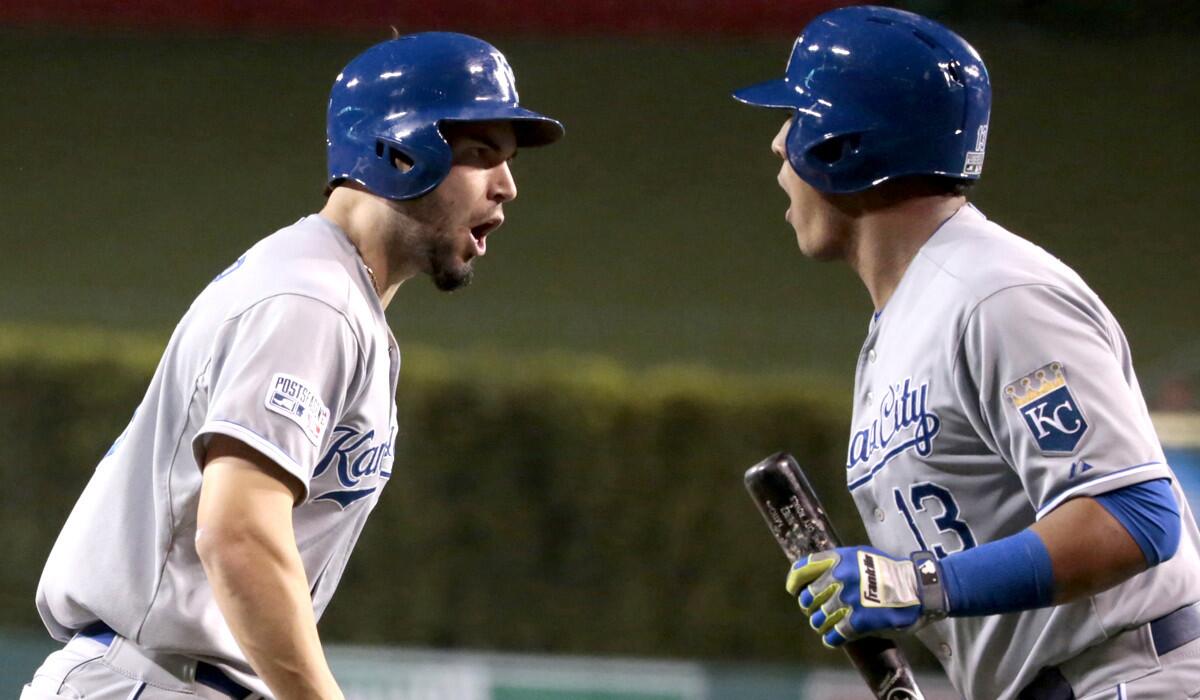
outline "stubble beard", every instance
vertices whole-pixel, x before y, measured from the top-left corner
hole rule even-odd
[[[448,293],[469,285],[473,276],[472,262],[463,261],[457,250],[453,228],[445,214],[448,204],[438,197],[435,192],[407,203],[406,218],[412,227],[408,237],[409,243],[422,252],[425,260],[425,269],[437,289]],[[425,241],[420,241],[421,236],[428,236]]]
[[[430,276],[436,288],[447,293],[460,289],[469,285],[473,278],[473,265],[469,262],[463,262],[456,253],[453,239],[439,237],[431,246],[428,252],[428,259]]]

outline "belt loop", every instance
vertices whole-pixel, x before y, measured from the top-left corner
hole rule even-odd
[[[104,656],[105,663],[111,668],[127,676],[144,682],[151,686],[174,692],[185,693],[193,693],[194,686],[193,675],[196,662],[186,657],[170,654],[157,654],[144,650],[137,645],[118,635],[113,640]]]

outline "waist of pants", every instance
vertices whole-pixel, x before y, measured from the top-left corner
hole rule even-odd
[[[1167,614],[1148,623],[1149,635],[1156,653],[1160,657],[1188,643],[1200,638],[1200,611],[1195,603]],[[1030,684],[1018,695],[1018,700],[1073,700],[1075,696],[1073,689],[1058,666],[1043,668]]]
[[[235,681],[217,667],[204,661],[194,660],[194,681],[229,696],[235,700],[248,700],[254,693]],[[118,636],[114,630],[103,622],[97,622],[79,631],[78,636],[91,639],[107,646],[111,645]],[[165,666],[178,666],[177,661],[183,657],[175,654],[162,654],[145,650],[140,650],[143,657],[150,662]],[[170,663],[162,663],[169,659]]]

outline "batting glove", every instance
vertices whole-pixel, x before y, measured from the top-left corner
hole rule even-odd
[[[917,552],[909,559],[897,559],[871,547],[855,546],[819,552],[796,561],[789,573],[786,586],[788,593],[797,598],[800,606],[827,647],[836,648],[848,641],[876,632],[892,630],[914,631],[930,621],[946,617],[947,603],[936,558],[930,552]]]

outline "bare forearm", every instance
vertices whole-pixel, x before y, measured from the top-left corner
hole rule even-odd
[[[239,645],[255,670],[280,700],[319,698],[323,700],[342,697],[325,659],[318,636],[306,579],[298,556],[282,547],[243,536],[237,536],[218,540],[203,561],[216,600]]]
[[[292,508],[303,492],[295,480],[278,466],[237,441],[216,436],[209,447],[198,509],[196,547],[217,603],[234,636],[254,670],[280,700],[341,700],[342,696],[326,662],[317,632],[309,587],[293,529]]]
[[[1116,520],[1103,505],[1088,497],[1080,497],[1059,506],[1040,521],[1015,534],[945,557],[940,563],[948,613],[952,618],[1009,613],[1067,603],[1115,586],[1144,570],[1149,563],[1141,548],[1122,523]]]
[[[1064,603],[1111,588],[1145,569],[1147,565],[1145,556],[1127,530],[1103,507],[1092,498],[1080,497],[1064,503],[1030,528],[1042,538],[1052,563],[1054,578],[1055,603]]]

